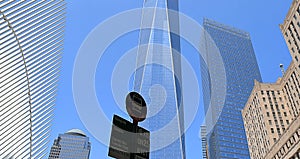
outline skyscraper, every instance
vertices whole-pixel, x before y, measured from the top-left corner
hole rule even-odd
[[[295,66],[296,64],[299,71],[300,69],[300,37],[299,33],[300,23],[300,1],[294,0],[293,0],[292,4],[288,12],[284,21],[280,26],[281,31],[283,35],[289,50],[292,58],[295,64]]]
[[[243,116],[250,153],[252,159],[269,158],[289,159],[300,158],[300,109],[299,105],[300,99],[300,90],[299,53],[300,31],[299,33],[300,25],[299,15],[300,11],[300,1],[294,0],[283,23],[280,27],[289,50],[292,57],[292,61],[286,71],[283,71],[283,76],[279,78],[275,83],[262,83],[256,82],[248,101],[243,110]]]
[[[299,116],[299,104],[300,98],[299,94],[300,82],[299,84],[300,75],[294,62],[292,62],[282,78],[278,78],[277,83],[262,83],[256,82],[252,92],[246,105],[242,112],[246,132],[250,154],[252,159],[264,159],[268,153],[268,158],[272,158],[277,155],[281,158],[291,158],[284,155],[293,156],[298,151],[299,147],[292,146],[300,142],[300,130],[298,133],[299,124],[292,124]],[[280,150],[286,143],[287,146],[284,150]],[[293,138],[289,144],[287,144],[289,139]],[[295,137],[291,136],[295,135]]]
[[[284,83],[288,80],[279,78],[276,83],[262,83],[256,82],[252,92],[246,105],[242,112],[246,133],[249,147],[250,155],[252,159],[263,159],[273,145],[277,142],[279,138],[292,121],[293,116],[290,114],[292,114],[289,110],[287,102],[288,100],[285,99],[286,93],[282,90]],[[295,69],[295,67],[291,67],[289,70],[289,74]],[[289,76],[283,77],[288,78]]]
[[[289,78],[289,83],[285,83],[284,90],[285,92],[289,93],[287,97],[289,102],[288,104],[292,109],[292,114],[294,118],[300,114],[299,103],[300,101],[299,96],[293,95],[292,96],[293,93],[298,94],[299,94],[298,82],[299,78],[300,66],[300,55],[300,29],[300,1],[294,0],[293,1],[284,21],[280,26],[282,33],[288,47],[290,54],[292,58],[292,62],[289,67],[295,67],[295,68]],[[287,76],[289,75],[285,75],[283,76]]]
[[[178,13],[171,13],[171,11],[178,11],[178,0],[145,0],[144,4],[141,28],[148,26],[152,28],[140,29],[139,46],[137,58],[137,69],[135,76],[134,90],[142,94],[148,106],[148,116],[143,125],[151,131],[151,138],[150,142],[151,150],[150,155],[152,159],[165,158],[180,159],[185,158],[185,144],[183,118],[183,102],[180,85],[181,83],[181,70],[180,47],[180,36],[170,32],[179,30],[179,20]]]
[[[204,59],[200,59],[201,63],[201,70],[204,99],[204,105],[206,113],[211,113],[206,111],[211,107],[213,111],[212,118],[206,119],[207,125],[215,123],[211,129],[207,129],[208,134],[207,139],[209,156],[208,157],[212,159],[228,158],[249,159],[249,154],[248,147],[242,118],[241,111],[246,103],[254,85],[254,79],[261,81],[261,77],[251,41],[249,34],[245,32],[204,18],[203,25],[205,32],[215,43],[221,55],[224,64],[226,76],[226,95],[224,104],[220,105],[210,105],[210,100],[220,100],[211,96],[212,89],[211,84],[210,73],[207,66],[216,64],[214,59],[210,58],[209,51],[207,53],[207,63],[203,63]]]
[[[90,154],[91,147],[91,143],[89,142],[89,138],[87,137],[85,133],[80,130],[76,129],[73,129],[63,134],[60,134],[58,138],[55,140],[50,152],[49,159],[55,159],[59,158],[64,159],[88,159]]]
[[[207,136],[206,127],[207,126],[203,125],[201,127],[201,135],[202,147],[202,151],[203,159],[207,159],[207,139],[205,138],[207,138],[206,134]]]
[[[50,129],[50,123],[52,119],[52,113],[55,100],[62,48],[63,40],[63,32],[65,19],[64,15],[65,11],[65,3],[61,0],[55,0],[51,1],[0,1],[0,28],[1,32],[0,37],[0,86],[1,90],[0,95],[0,158],[41,158],[45,157]]]

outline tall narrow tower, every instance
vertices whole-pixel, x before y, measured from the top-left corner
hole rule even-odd
[[[134,90],[142,94],[149,106],[148,109],[148,117],[143,125],[151,131],[151,158],[154,159],[168,158],[177,159],[181,159],[185,158],[185,146],[183,112],[183,104],[181,85],[181,69],[180,46],[180,37],[173,32],[179,32],[178,0],[145,0],[144,3],[140,35],[139,40],[139,45],[137,61],[137,69],[134,82]],[[152,26],[149,28],[144,29],[147,26]]]
[[[33,159],[43,158],[46,154],[48,140],[55,101],[56,91],[62,51],[64,23],[65,21],[64,13],[65,9],[65,2],[62,0],[54,0],[52,1],[0,1],[0,158],[20,158]]]

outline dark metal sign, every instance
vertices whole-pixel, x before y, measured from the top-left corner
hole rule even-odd
[[[142,96],[136,92],[131,92],[127,95],[126,100],[126,108],[128,113],[133,120],[137,122],[140,122],[146,119],[147,111],[146,103]]]
[[[133,159],[149,159],[150,143],[150,135],[149,131],[143,128],[139,127],[138,127],[136,132],[134,136],[133,137],[133,149],[134,155]]]
[[[113,124],[111,134],[110,144],[109,151],[109,156],[112,157],[119,159],[149,159],[150,143],[150,132],[142,127],[136,126],[132,123],[116,115],[114,115],[113,120]]]

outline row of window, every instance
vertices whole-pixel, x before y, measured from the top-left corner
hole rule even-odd
[[[286,154],[290,151],[291,147],[292,149],[294,145],[299,143],[300,139],[300,128],[298,128],[298,129],[289,139],[281,148],[272,159],[280,159],[284,158]]]

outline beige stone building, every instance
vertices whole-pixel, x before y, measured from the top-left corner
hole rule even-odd
[[[286,131],[292,121],[298,116],[299,112],[299,104],[300,98],[299,94],[300,86],[298,79],[300,80],[299,74],[293,62],[292,62],[282,78],[279,78],[276,83],[260,83],[256,81],[252,92],[245,107],[242,112],[247,138],[250,154],[252,159],[261,159],[268,154],[272,147],[283,135]]]
[[[285,73],[284,77],[281,81],[281,87],[283,92],[285,96],[284,97],[287,106],[288,106],[292,119],[293,120],[297,117],[300,112],[300,104],[299,106],[300,100],[300,78],[299,69],[297,69],[297,66],[292,62],[289,67],[287,71]]]
[[[252,92],[245,107],[242,111],[243,118],[247,137],[250,154],[252,159],[300,159],[300,78],[300,18],[300,0],[294,0],[284,22],[280,27],[288,47],[293,60],[292,61],[289,67],[284,74],[283,77],[278,79],[276,83],[262,83],[256,82]]]
[[[278,140],[270,149],[270,150],[264,158],[269,159],[300,159],[300,116],[298,116],[290,125],[282,136]]]
[[[250,97],[245,107],[242,112],[248,144],[250,155],[252,159],[260,159],[264,157],[269,151],[272,146],[278,139],[282,134],[288,126],[291,121],[291,116],[287,107],[284,97],[283,92],[280,88],[280,84],[281,78],[276,82],[278,83],[271,84],[255,82],[255,85]]]
[[[300,71],[300,64],[300,19],[300,0],[293,0],[292,4],[284,21],[283,24],[279,25],[287,45],[290,51],[290,53],[295,64]]]

